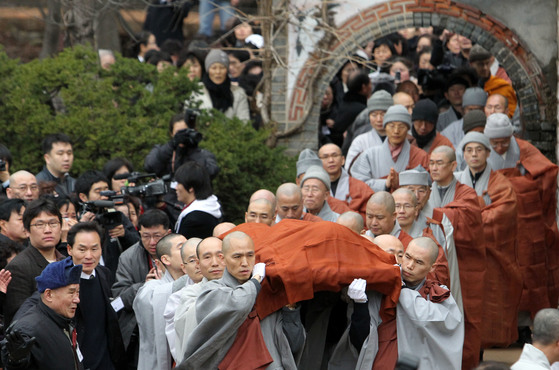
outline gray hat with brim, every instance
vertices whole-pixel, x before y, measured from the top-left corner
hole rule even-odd
[[[469,143],[473,142],[482,144],[483,146],[489,150],[491,150],[491,147],[489,139],[483,134],[479,132],[471,131],[473,132],[468,132],[461,141],[458,147],[463,151],[464,151],[464,147]]]
[[[316,153],[310,149],[304,149],[300,154],[298,160],[296,164],[297,173],[297,177],[306,172],[309,167],[314,166],[322,166],[322,162]]]
[[[301,186],[302,188],[306,180],[311,179],[317,179],[324,183],[328,191],[330,191],[331,185],[330,178],[328,174],[324,169],[322,166],[311,166],[306,171],[302,181],[301,182]]]
[[[379,90],[370,97],[367,102],[367,107],[368,113],[375,111],[386,111],[394,104],[392,96],[388,92],[384,90]]]
[[[223,65],[228,69],[229,67],[229,58],[227,54],[223,51],[219,49],[212,49],[208,54],[206,57],[205,62],[205,70],[208,71],[211,66],[216,63],[219,63]]]
[[[478,87],[470,87],[465,90],[462,100],[462,107],[473,106],[480,106],[484,107],[486,103],[487,98],[487,94],[482,88]]]
[[[415,185],[430,186],[430,179],[429,174],[421,165],[413,169],[404,171],[399,174],[399,185],[402,186],[411,185]]]
[[[392,105],[386,112],[384,116],[383,123],[383,127],[386,127],[387,124],[391,122],[402,122],[408,125],[408,127],[411,127],[411,116],[407,108],[402,105]]]
[[[510,137],[513,133],[513,129],[512,124],[510,118],[506,115],[502,113],[494,113],[487,117],[484,133],[489,139],[493,139]]]

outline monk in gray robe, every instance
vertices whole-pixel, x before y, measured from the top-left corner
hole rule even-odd
[[[181,245],[187,240],[184,236],[177,234],[168,234],[157,243],[156,251],[157,259],[165,269],[162,277],[145,283],[138,292],[133,303],[133,307],[139,327],[139,348],[138,369],[160,369],[164,370],[172,368],[172,358],[165,334],[165,326],[164,313],[165,305],[172,292],[173,283],[185,274],[180,267],[182,260],[180,256]]]
[[[225,237],[223,243],[223,252],[226,268],[221,279],[208,282],[195,302],[197,324],[190,336],[187,343],[184,360],[176,369],[214,369],[220,367],[236,367],[256,368],[265,367],[269,369],[297,369],[296,358],[304,343],[304,329],[300,321],[300,313],[297,307],[290,305],[268,316],[260,321],[253,308],[265,274],[265,263],[255,264],[254,244],[251,238],[243,232],[235,231]]]
[[[213,280],[221,278],[225,267],[222,250],[222,240],[216,237],[209,237],[199,242],[196,247],[196,256],[203,279],[199,283],[185,287],[176,293],[179,300],[174,317],[174,332],[168,335],[174,337],[176,351],[174,357],[177,364],[181,363],[183,359],[189,337],[196,325],[196,312],[194,303],[202,291],[207,282]]]

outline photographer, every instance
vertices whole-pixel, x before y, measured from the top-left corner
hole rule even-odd
[[[10,152],[8,148],[0,143],[0,180],[1,184],[0,189],[0,195],[5,196],[6,194],[6,190],[9,186],[9,182],[10,174],[9,170],[12,164],[12,157]]]
[[[165,144],[155,146],[145,158],[144,167],[147,172],[153,172],[159,177],[168,174],[173,174],[184,162],[193,161],[205,167],[212,180],[218,174],[219,168],[214,154],[206,150],[197,147],[202,138],[201,134],[196,131],[196,119],[197,115],[195,111],[188,109],[186,113],[181,113],[174,115],[171,119],[169,126],[169,132],[171,136],[171,140]]]
[[[101,194],[101,192],[109,190],[108,181],[101,171],[88,170],[79,177],[76,182],[75,189],[80,201],[82,208],[79,218],[80,222],[95,221],[102,225],[105,229],[105,242],[103,246],[103,259],[104,265],[110,269],[113,275],[115,274],[120,253],[140,240],[137,232],[132,224],[121,212],[103,207],[95,207],[91,202],[103,200],[108,200],[108,197]]]

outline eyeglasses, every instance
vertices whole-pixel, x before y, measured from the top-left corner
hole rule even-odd
[[[49,222],[38,222],[34,224],[31,224],[29,225],[35,227],[39,230],[43,230],[48,225],[51,229],[55,229],[59,227],[60,226],[60,222],[58,221],[51,221]]]
[[[18,186],[16,189],[20,191],[25,191],[29,189],[29,190],[34,191],[38,191],[39,188],[38,185],[31,185],[25,186],[27,185],[20,185],[22,186]]]
[[[150,240],[152,239],[157,241],[161,239],[163,236],[164,235],[156,234],[152,235],[146,234],[141,234],[141,239],[146,240]]]
[[[338,153],[334,153],[329,155],[323,155],[318,157],[322,160],[326,160],[330,158],[336,159],[342,156],[342,154]]]
[[[302,188],[302,192],[307,193],[315,194],[323,190],[316,186],[303,186]]]
[[[411,210],[409,209],[416,208],[411,204],[407,203],[403,204],[397,204],[399,203],[395,204],[395,207],[397,210],[402,208],[406,210]]]

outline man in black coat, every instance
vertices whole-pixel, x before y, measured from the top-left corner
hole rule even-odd
[[[332,142],[341,148],[344,140],[343,134],[354,121],[358,114],[367,107],[367,100],[371,94],[372,90],[372,84],[367,73],[364,71],[359,70],[351,74],[347,82],[348,90],[343,97],[343,101],[339,108],[334,121],[334,125],[331,131],[331,136]]]
[[[111,292],[110,288],[112,284],[111,274],[108,268],[99,265],[102,252],[102,240],[103,232],[95,222],[86,222],[73,225],[68,234],[68,253],[72,258],[74,264],[83,266],[80,282],[80,302],[76,311],[77,331],[77,338],[83,358],[84,365],[87,369],[96,370],[108,370],[122,368],[122,362],[124,358],[124,346],[121,333],[119,328],[117,315],[111,303]]]
[[[5,338],[2,342],[2,358],[6,369],[68,369],[83,370],[82,356],[77,340],[76,330],[72,320],[75,315],[80,298],[80,277],[82,270],[82,265],[74,266],[70,257],[65,260],[51,263],[46,267],[36,279],[40,300],[7,329]]]

